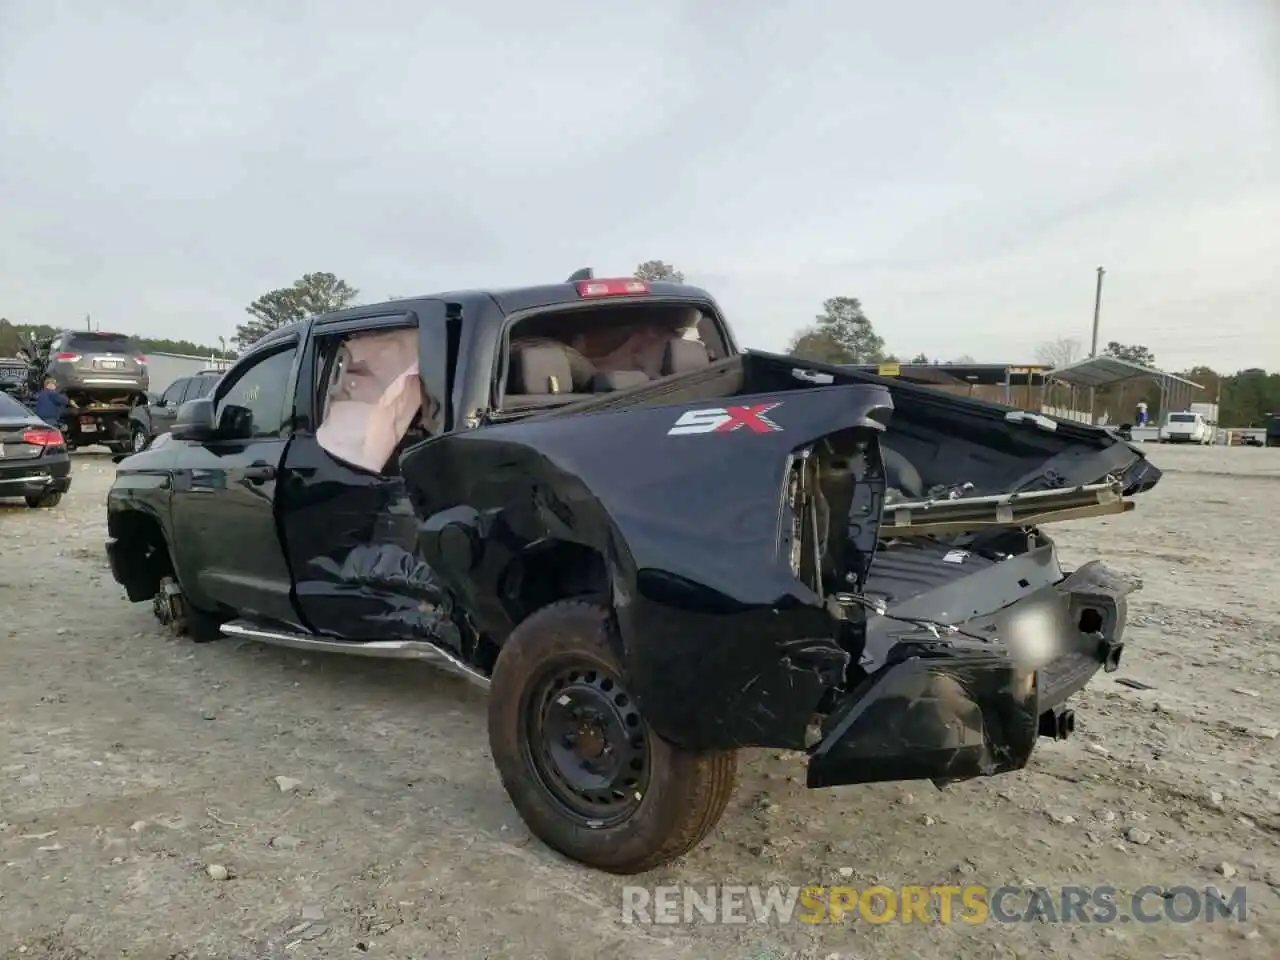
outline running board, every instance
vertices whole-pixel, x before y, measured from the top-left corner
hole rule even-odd
[[[425,641],[396,640],[357,642],[345,641],[271,628],[265,628],[244,620],[235,620],[222,625],[220,631],[227,636],[253,640],[270,645],[315,652],[334,653],[384,659],[402,659],[428,662],[466,679],[482,689],[488,689],[490,681],[487,677],[444,649]]]

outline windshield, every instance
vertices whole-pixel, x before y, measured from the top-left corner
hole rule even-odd
[[[1196,415],[1192,414],[1170,414],[1170,423],[1194,423],[1196,419]]]
[[[34,416],[28,409],[7,394],[0,392],[0,418],[11,419],[28,419]]]

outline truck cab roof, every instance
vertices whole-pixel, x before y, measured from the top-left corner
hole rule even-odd
[[[691,285],[664,281],[648,281],[635,278],[592,278],[587,280],[530,286],[491,288],[467,288],[400,298],[379,303],[348,308],[316,319],[336,320],[366,316],[383,308],[399,312],[423,302],[442,301],[461,304],[493,303],[506,315],[540,308],[571,304],[608,297],[639,297],[647,299],[673,299],[713,303],[712,297],[705,289]],[[259,342],[276,339],[300,328],[304,320],[274,330]]]

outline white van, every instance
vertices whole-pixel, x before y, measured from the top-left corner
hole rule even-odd
[[[1213,442],[1214,429],[1200,413],[1186,412],[1175,412],[1167,415],[1166,421],[1159,434],[1159,442],[1164,443],[1180,442],[1185,443],[1210,444]]]

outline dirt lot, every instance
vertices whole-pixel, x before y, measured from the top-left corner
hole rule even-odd
[[[1039,958],[1276,957],[1280,952],[1280,602],[1279,451],[1149,448],[1167,476],[1130,517],[1063,527],[1058,536],[1069,562],[1102,556],[1146,581],[1135,601],[1122,676],[1155,686],[1138,692],[1104,677],[1080,700],[1078,737],[1062,744],[1044,741],[1028,772],[936,791],[929,783],[806,791],[799,758],[760,751],[745,756],[736,800],[716,836],[683,863],[640,881],[647,884],[1013,884],[1247,888],[1247,922],[933,925],[890,923],[638,926],[621,923],[621,881],[568,864],[531,839],[507,802],[488,758],[482,696],[463,683],[416,665],[355,662],[228,641],[200,646],[167,640],[144,605],[127,605],[104,564],[104,500],[114,467],[106,456],[78,456],[73,491],[55,511],[0,506],[0,956],[30,958],[493,957],[546,958]]]

